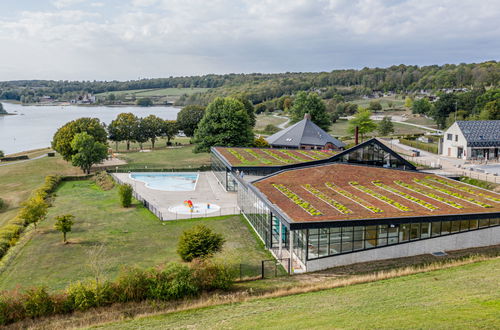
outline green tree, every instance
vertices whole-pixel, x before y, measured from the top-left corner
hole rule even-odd
[[[112,131],[114,135],[113,136],[114,139],[118,139],[120,141],[126,141],[127,146],[127,150],[130,150],[130,142],[134,140],[134,136],[136,131],[139,124],[139,119],[132,113],[120,113],[116,118],[116,119],[111,122],[107,129]]]
[[[248,99],[245,95],[241,94],[234,96],[234,98],[238,100],[243,104],[246,111],[248,115],[250,126],[254,127],[256,123],[256,118],[254,106]]]
[[[111,93],[106,96],[106,101],[110,103],[114,103],[116,99],[116,97],[114,93]]]
[[[0,105],[0,114],[7,114],[7,112],[4,108],[1,102]]]
[[[263,138],[265,137],[260,136],[259,138],[255,139],[254,144],[253,146],[257,148],[270,148],[270,144]]]
[[[487,102],[480,114],[480,119],[483,120],[500,120],[500,98],[493,101]]]
[[[297,122],[303,119],[305,114],[308,113],[311,117],[311,121],[323,129],[328,130],[331,124],[331,122],[326,111],[326,107],[324,103],[319,96],[315,93],[308,93],[301,91],[296,96],[294,100],[292,108],[290,109],[292,122]]]
[[[77,152],[72,157],[72,165],[80,167],[85,173],[89,174],[91,169],[92,165],[100,163],[107,158],[108,153],[106,145],[102,143],[95,140],[93,136],[90,135],[85,132],[83,132],[75,135],[71,144],[72,149]]]
[[[162,133],[163,119],[160,118],[154,115],[149,115],[141,120],[141,128],[145,137],[151,140],[152,148],[153,150],[155,146],[156,139],[162,135]]]
[[[240,101],[230,97],[224,98],[217,98],[208,105],[204,116],[200,122],[195,133],[195,144],[196,142],[195,152],[208,152],[212,146],[228,146],[232,147],[245,146],[251,146],[254,140],[254,136],[248,115],[244,106]]]
[[[412,98],[411,98],[407,96],[405,99],[405,103],[404,106],[409,109],[412,107],[413,102]]]
[[[141,98],[135,101],[138,106],[145,107],[153,106],[153,101],[149,98]]]
[[[368,109],[375,112],[380,111],[382,110],[382,106],[380,102],[377,100],[373,100],[371,101],[370,101]]]
[[[394,132],[394,126],[393,124],[390,116],[384,116],[384,117],[380,122],[378,125],[377,129],[380,135],[382,136],[386,136]]]
[[[449,94],[442,94],[439,98],[435,103],[431,114],[438,126],[438,127],[442,129],[446,127],[447,118],[450,114],[454,113],[457,109],[457,100],[456,95],[451,93]]]
[[[65,214],[67,215],[60,215],[55,218],[55,222],[56,221],[54,226],[56,230],[62,232],[63,236],[63,242],[65,243],[67,242],[66,237],[68,232],[71,232],[72,226],[74,223],[74,216],[70,214]]]
[[[175,138],[175,137],[178,133],[179,129],[176,121],[174,120],[164,120],[162,126],[162,135],[166,137],[167,139],[167,145],[171,145],[171,144],[170,140]]]
[[[186,136],[190,137],[194,136],[194,133],[197,128],[199,123],[203,117],[205,112],[205,107],[197,105],[189,105],[180,110],[177,116],[177,122],[179,129],[183,131]]]
[[[143,143],[147,142],[149,140],[148,131],[146,126],[147,124],[144,120],[143,118],[138,118],[138,123],[136,127],[135,128],[133,135],[133,140],[139,144],[141,151],[143,148]]]
[[[222,250],[223,245],[225,241],[224,237],[220,234],[214,232],[209,228],[203,225],[199,225],[187,230],[182,233],[178,243],[177,252],[184,261],[192,261],[193,259],[209,257]]]
[[[348,129],[349,133],[354,134],[357,126],[359,133],[361,136],[361,140],[363,140],[365,134],[369,133],[374,131],[377,127],[376,123],[370,118],[372,114],[369,110],[360,107],[355,115],[353,119],[349,120],[348,125],[349,125]]]
[[[124,184],[119,186],[119,194],[121,205],[124,207],[130,207],[132,203],[132,194],[133,190],[131,185],[129,184]]]
[[[412,105],[412,113],[416,114],[420,114],[429,115],[432,113],[432,105],[426,97],[419,99],[414,101]]]
[[[35,195],[26,202],[22,204],[23,206],[20,212],[19,216],[23,221],[25,226],[34,223],[35,227],[38,222],[43,220],[46,216],[48,211],[48,205],[44,199],[41,195]]]
[[[0,158],[6,157],[5,156],[5,155],[3,151],[1,149],[0,152]]]
[[[67,161],[71,161],[73,156],[77,151],[72,148],[71,144],[76,134],[84,132],[94,137],[95,141],[107,144],[107,133],[105,128],[98,118],[81,118],[76,120],[69,122],[57,130],[53,138],[52,144],[52,148],[58,152]]]

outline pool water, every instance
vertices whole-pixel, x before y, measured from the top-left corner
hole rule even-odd
[[[139,181],[144,182],[148,188],[165,191],[191,191],[195,190],[196,185],[199,175],[198,173],[131,173],[130,176],[131,179]]]

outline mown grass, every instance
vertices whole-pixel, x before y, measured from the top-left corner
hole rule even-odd
[[[277,126],[287,121],[287,119],[286,118],[273,116],[273,115],[260,114],[256,116],[256,124],[254,128],[257,131],[262,131],[268,125],[272,125]]]
[[[149,211],[136,202],[133,207],[127,209],[120,207],[116,187],[108,191],[102,191],[91,181],[73,181],[63,183],[56,193],[57,197],[48,215],[48,219],[40,223],[34,237],[18,253],[0,276],[0,289],[10,289],[20,286],[26,287],[44,285],[51,289],[62,289],[71,282],[87,278],[92,274],[88,265],[88,252],[96,245],[104,245],[105,272],[110,279],[114,278],[122,266],[150,267],[170,261],[181,261],[176,252],[177,240],[184,230],[198,224],[204,224],[225,236],[227,241],[223,250],[216,258],[235,266],[243,264],[242,270],[245,275],[255,275],[254,271],[259,268],[261,259],[268,259],[269,255],[258,243],[250,233],[241,216],[232,216],[176,221],[161,222]],[[62,245],[62,234],[54,229],[54,217],[57,215],[71,213],[76,217],[72,232],[68,234],[70,244]]]
[[[404,97],[400,96],[399,95],[397,99],[395,95],[391,96],[388,96],[379,98],[369,99],[361,99],[355,100],[351,102],[365,108],[367,108],[372,101],[379,101],[382,106],[383,110],[389,110],[387,109],[397,108],[402,108],[404,105],[405,101]],[[389,107],[389,102],[392,102],[392,107],[390,108]]]
[[[391,135],[399,135],[418,134],[428,132],[428,130],[421,128],[401,123],[393,122],[394,129],[394,133]],[[330,126],[329,134],[335,137],[341,137],[352,136],[348,131],[349,125],[347,120],[340,119]],[[375,131],[366,135],[365,138],[380,136],[376,130]],[[376,125],[381,121],[375,121]]]
[[[252,300],[245,302],[227,304],[108,324],[100,327],[112,329],[161,328],[228,329],[271,328],[311,329],[347,328],[351,329],[394,328],[402,329],[411,328],[441,329],[474,328],[496,329],[500,321],[498,312],[500,305],[499,277],[500,259],[496,259],[468,264],[462,266],[338,288],[274,298]]]
[[[55,174],[62,175],[81,175],[81,171],[62,159],[59,155],[55,157],[46,157],[39,159],[6,166],[0,166],[0,197],[7,202],[8,207],[4,212],[0,212],[0,226],[1,226],[16,215],[22,202],[26,200],[34,189],[43,184],[46,176]],[[43,151],[36,151],[28,153],[31,158],[47,152],[47,150]]]
[[[147,166],[149,168],[194,168],[206,165],[210,165],[210,153],[193,153],[194,145],[185,145],[180,147],[159,149],[149,152],[140,152],[120,153],[117,157],[126,161],[128,165],[123,165],[126,167],[143,168]]]

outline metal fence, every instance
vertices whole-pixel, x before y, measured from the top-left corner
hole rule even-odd
[[[291,273],[291,262],[290,258],[284,258],[280,259],[261,260],[261,277],[262,279],[266,278],[270,278],[287,275]]]

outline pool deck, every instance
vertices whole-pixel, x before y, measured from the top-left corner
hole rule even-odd
[[[233,192],[226,192],[218,182],[212,171],[206,172],[199,172],[199,177],[194,191],[165,191],[157,190],[146,187],[144,182],[131,179],[128,173],[117,173],[111,174],[120,181],[131,185],[136,193],[157,209],[161,214],[163,220],[187,219],[197,217],[239,214],[239,209],[237,206],[237,194]],[[207,203],[219,205],[220,210],[212,213],[198,213],[190,215],[179,214],[168,212],[170,207],[183,204],[184,200],[190,200],[194,203]]]

